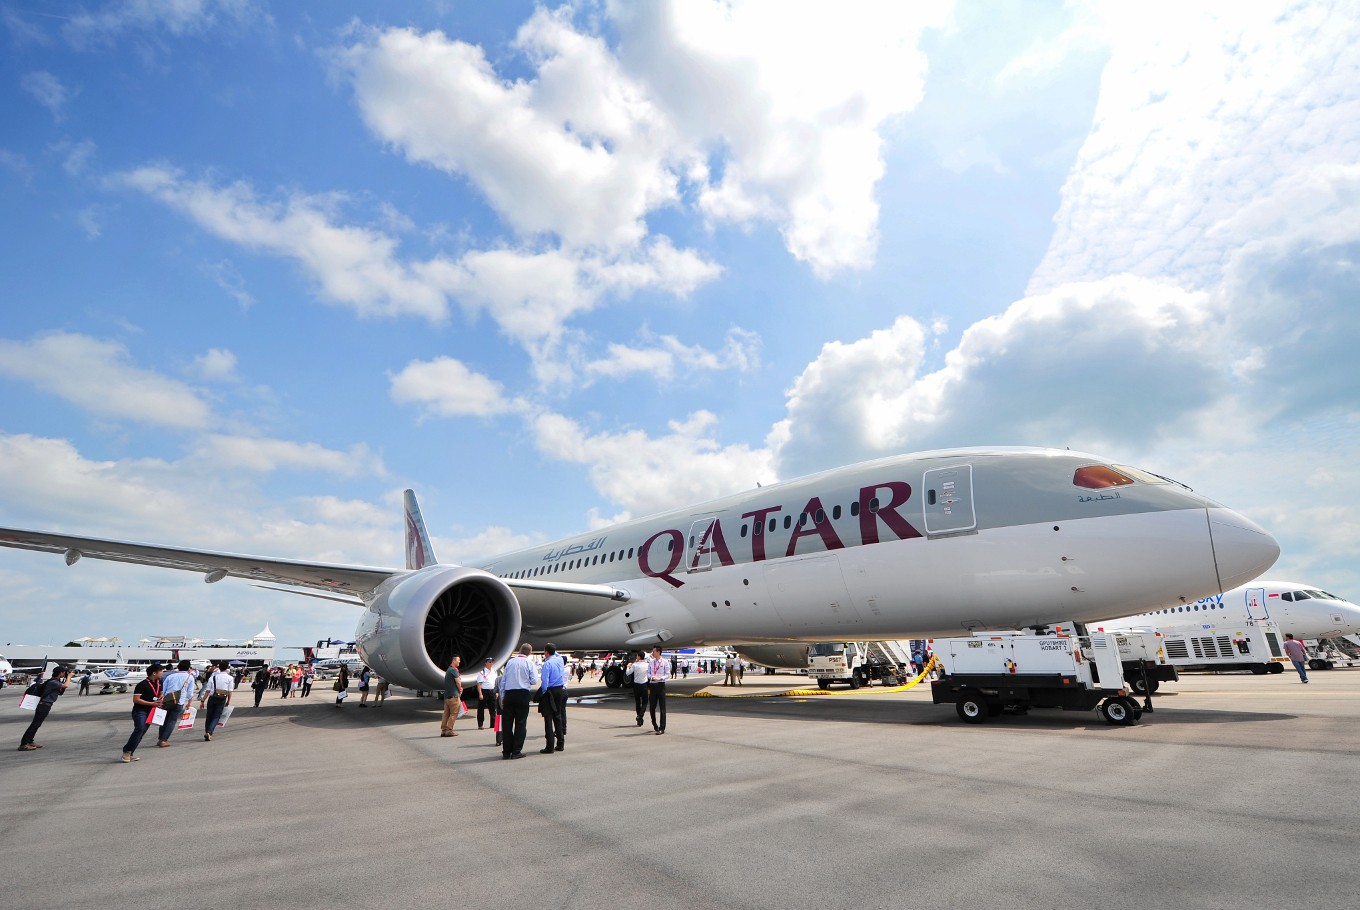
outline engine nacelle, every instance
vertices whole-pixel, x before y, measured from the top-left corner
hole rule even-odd
[[[471,675],[481,670],[487,656],[502,662],[517,645],[522,624],[519,604],[512,590],[497,577],[481,570],[461,566],[435,565],[394,577],[376,590],[356,630],[356,646],[367,665],[381,677],[399,685],[420,689],[440,689],[453,654],[461,655],[463,672]]]

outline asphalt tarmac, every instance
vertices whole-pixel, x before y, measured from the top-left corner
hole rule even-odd
[[[31,714],[18,711],[18,687],[0,691],[0,907],[135,908],[174,906],[254,908],[539,907],[589,910],[647,908],[1104,908],[1360,907],[1360,825],[1353,810],[1360,767],[1360,671],[1314,672],[1307,687],[1294,676],[1186,676],[1137,727],[1108,727],[1097,715],[1044,711],[965,726],[949,706],[933,706],[925,686],[905,694],[858,693],[816,697],[670,698],[667,734],[635,726],[631,698],[590,685],[572,687],[566,752],[544,756],[541,720],[532,713],[525,761],[502,761],[491,732],[464,717],[454,738],[439,738],[437,703],[400,690],[382,708],[334,707],[332,691],[319,687],[308,700],[267,695],[260,709],[244,706],[210,744],[198,729],[176,732],[171,749],[156,749],[154,728],[131,765],[117,761],[130,723],[131,695],[61,697],[39,736],[39,752],[14,751]],[[800,684],[794,676],[748,676],[746,687],[712,691],[748,696]],[[716,678],[673,684],[676,695]]]

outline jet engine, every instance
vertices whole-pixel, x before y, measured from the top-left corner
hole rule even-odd
[[[381,677],[399,685],[417,689],[442,689],[444,674],[455,654],[460,655],[462,669],[469,675],[479,671],[488,656],[502,662],[518,643],[521,627],[521,610],[515,595],[502,580],[486,572],[462,566],[437,565],[393,577],[375,590],[356,631],[356,646],[367,665]]]

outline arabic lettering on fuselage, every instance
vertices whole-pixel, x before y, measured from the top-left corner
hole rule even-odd
[[[604,546],[607,537],[602,536],[582,544],[568,546],[556,551],[551,551],[542,557],[542,562],[554,562],[584,552],[591,552]]]
[[[1121,498],[1120,493],[1116,491],[1112,493],[1102,493],[1098,495],[1084,495],[1078,496],[1078,501],[1083,503],[1104,500],[1115,500]]]

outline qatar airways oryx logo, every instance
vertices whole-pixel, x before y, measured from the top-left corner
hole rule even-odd
[[[742,561],[760,562],[770,558],[799,556],[800,542],[812,537],[820,538],[823,550],[841,549],[847,546],[819,496],[812,496],[797,513],[782,553],[778,552],[777,532],[782,525],[773,517],[786,511],[783,505],[767,506],[741,515],[741,526],[750,526],[739,547],[749,547],[749,552],[741,552]],[[899,512],[913,496],[910,484],[898,480],[861,487],[851,513],[858,521],[842,531],[858,531],[858,539],[851,538],[851,545],[879,544],[882,526],[892,533],[890,539],[904,540],[923,536]],[[685,535],[680,529],[671,528],[654,533],[638,550],[638,566],[645,576],[661,579],[677,589],[685,583],[674,575],[686,560]],[[716,561],[719,566],[732,566],[737,562],[727,541],[721,518],[716,516],[706,524],[701,522],[689,554],[686,571],[692,571]],[[812,552],[811,546],[803,545],[804,552]]]

